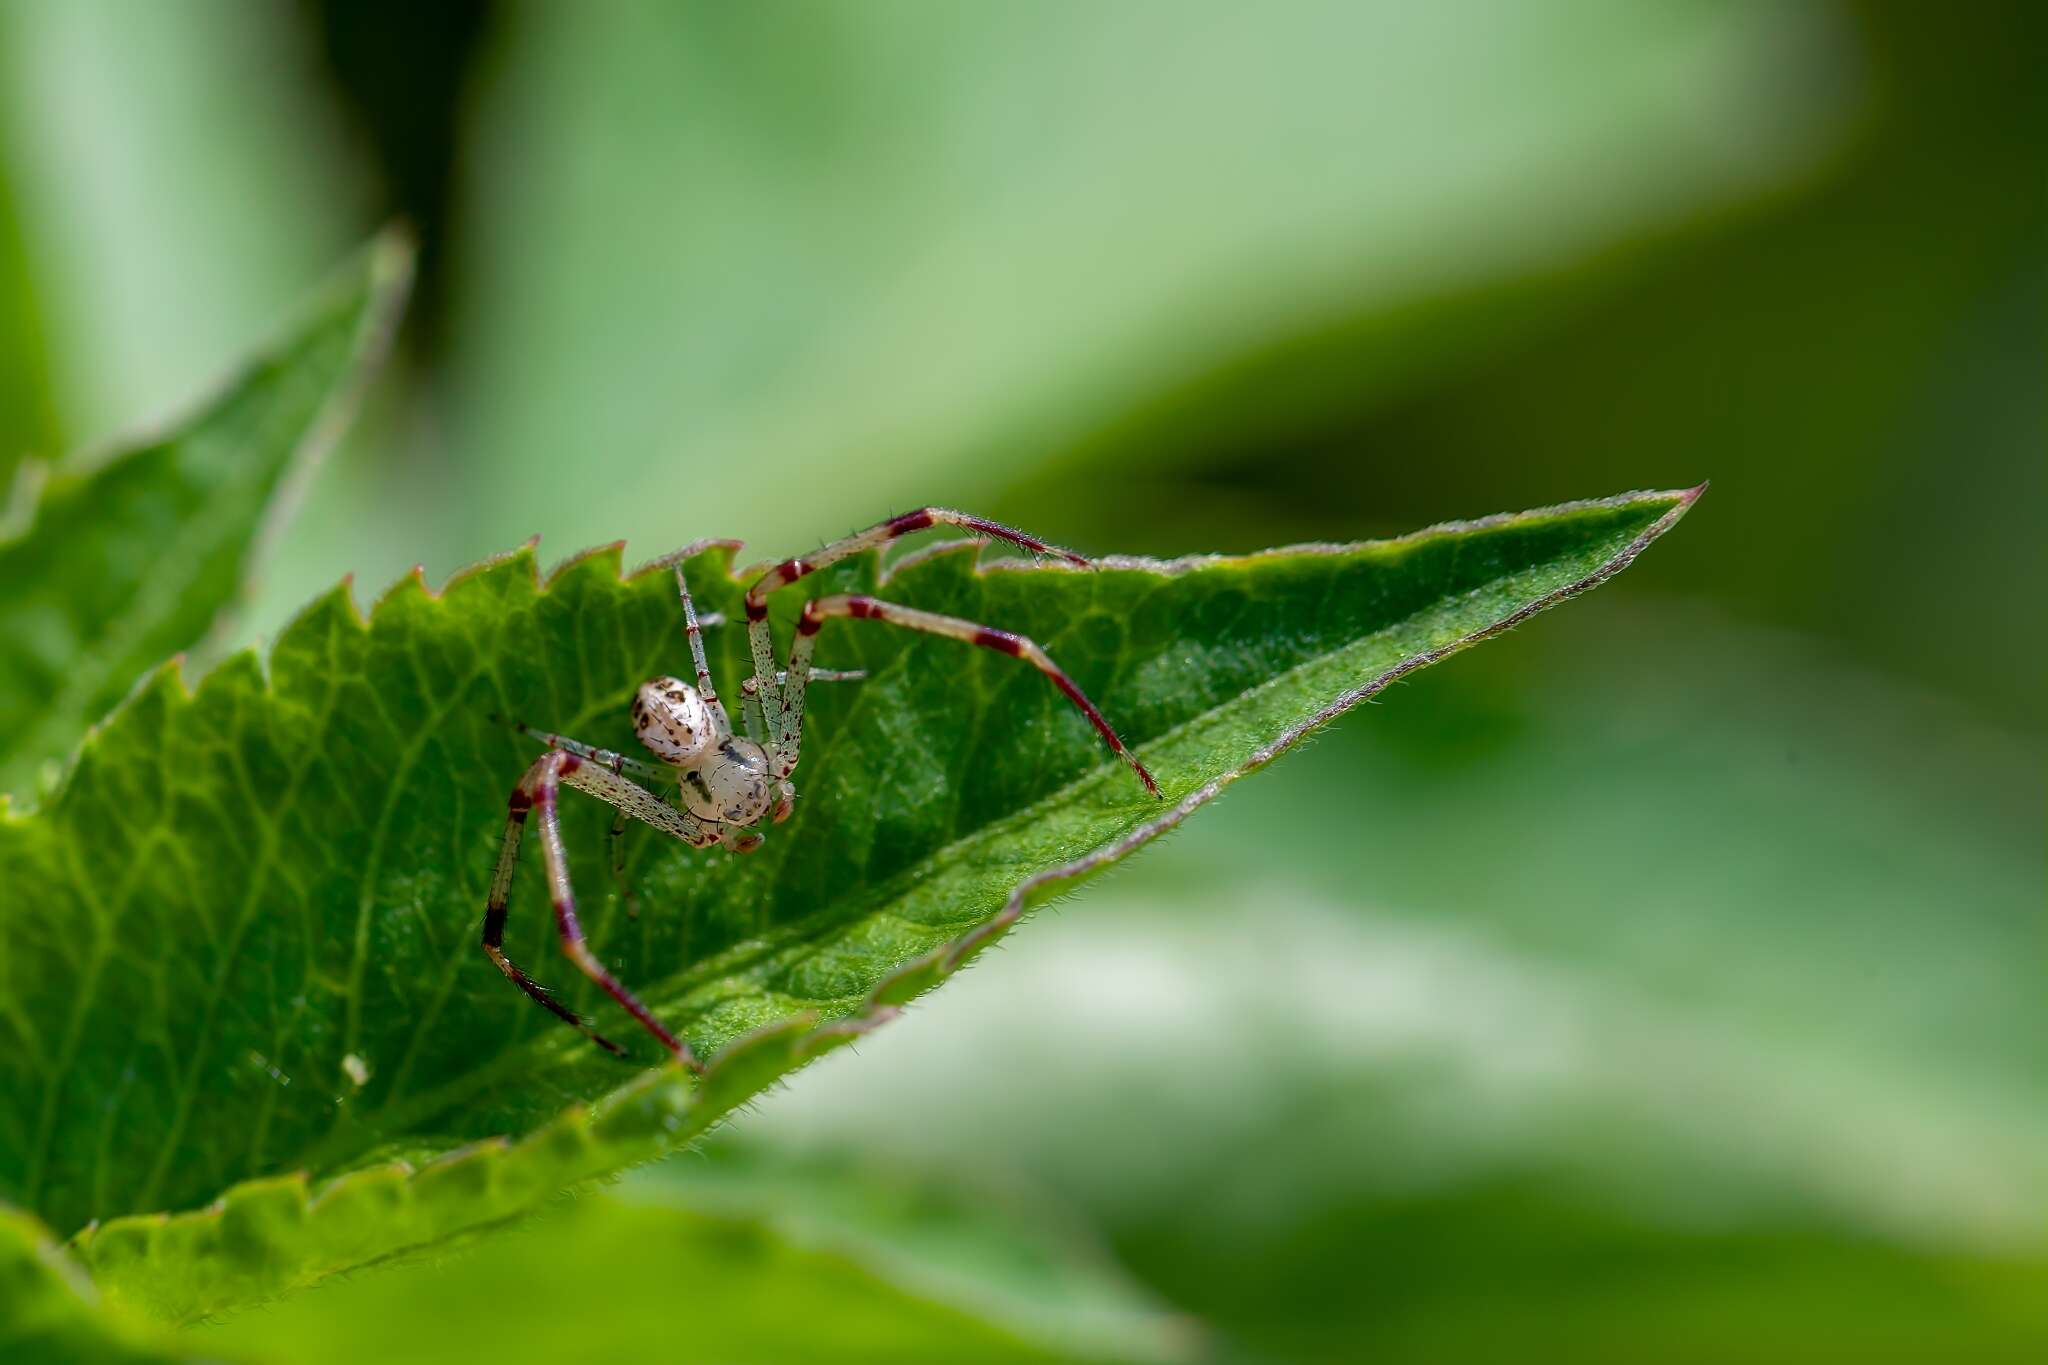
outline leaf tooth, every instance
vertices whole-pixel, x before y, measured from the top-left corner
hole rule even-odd
[[[668,575],[677,563],[684,563],[706,553],[722,552],[724,560],[723,572],[725,577],[736,580],[735,566],[738,553],[745,547],[742,540],[730,538],[707,538],[697,540],[634,567],[623,579],[629,583],[651,574]]]
[[[587,547],[568,556],[547,570],[543,576],[541,587],[542,592],[549,591],[560,578],[569,573],[601,572],[608,566],[612,579],[624,582],[623,557],[626,540],[620,539]]]
[[[444,598],[459,588],[466,588],[473,581],[503,570],[525,567],[536,593],[541,589],[537,552],[541,537],[536,533],[513,549],[488,556],[456,569],[442,585],[440,596]]]
[[[388,607],[401,597],[438,602],[443,597],[445,590],[437,591],[426,580],[423,565],[415,564],[408,572],[390,583],[374,600],[368,613],[368,620],[373,623],[378,622]]]

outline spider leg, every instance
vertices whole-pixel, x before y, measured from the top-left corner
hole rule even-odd
[[[1033,553],[1055,555],[1087,568],[1089,560],[1002,524],[945,508],[925,507],[890,519],[826,545],[801,558],[784,561],[762,573],[744,596],[751,656],[764,717],[764,730],[782,734],[792,729],[782,720],[786,707],[783,689],[777,689],[773,641],[768,622],[767,595],[823,568],[906,535],[939,525],[955,526],[1015,544]]]
[[[629,771],[646,782],[665,783],[675,780],[673,773],[648,763],[557,734],[539,730],[522,722],[493,716],[497,720],[551,748],[559,749],[609,768],[622,777]],[[637,919],[639,912],[638,899],[626,875],[623,838],[628,820],[627,812],[622,808],[613,821],[609,835],[612,877],[629,917]]]
[[[791,655],[783,723],[771,756],[778,777],[786,777],[795,766],[800,752],[805,690],[816,635],[827,618],[875,619],[917,631],[967,642],[1026,660],[1046,676],[1091,723],[1113,752],[1129,765],[1153,797],[1161,796],[1157,783],[1089,699],[1040,646],[1028,638],[963,620],[859,595],[840,594],[813,599],[804,605]]]
[[[742,719],[746,735],[766,748],[770,741],[770,730],[764,711],[758,679],[751,675],[742,681]],[[775,694],[779,702],[780,694],[778,690]]]
[[[721,735],[730,735],[732,731],[730,720],[717,694],[711,676],[702,639],[702,625],[697,615],[682,565],[679,561],[673,568],[685,619],[685,632],[695,668],[698,692]]]
[[[487,904],[481,940],[484,952],[505,976],[536,1002],[614,1055],[625,1056],[624,1049],[594,1030],[586,1021],[562,1004],[504,953],[502,945],[509,895],[525,826],[534,801],[528,787],[529,772],[514,789],[508,804],[507,825]]]
[[[765,746],[770,738],[769,730],[763,715],[758,678],[750,676],[742,681],[742,696],[743,718],[747,735]],[[859,681],[866,677],[865,670],[842,670],[812,669],[808,681],[815,682]],[[779,670],[775,675],[777,692],[786,686],[788,673]]]
[[[615,784],[640,792],[623,778],[582,762],[576,755],[559,752],[544,756],[536,765],[533,798],[538,821],[545,870],[563,953],[671,1052],[677,1061],[696,1070],[703,1070],[685,1043],[672,1034],[632,992],[611,975],[588,946],[578,919],[565,850],[561,840],[557,803],[558,780],[599,796],[626,798],[627,792],[605,790]],[[651,800],[651,794],[639,793]]]
[[[559,1003],[506,957],[502,949],[504,921],[523,828],[529,813],[537,813],[544,866],[563,952],[627,1011],[684,1065],[702,1070],[687,1045],[663,1027],[642,1002],[608,972],[587,945],[577,914],[557,812],[557,794],[561,784],[579,789],[687,844],[703,848],[721,839],[695,819],[613,771],[558,746],[535,761],[515,788],[509,806],[507,831],[487,906],[483,942],[487,956],[528,995],[614,1053],[624,1052]]]
[[[521,721],[494,715],[491,718],[551,748],[565,751],[624,775],[629,773],[640,780],[660,784],[672,783],[675,779],[673,771],[642,760],[529,726]]]
[[[955,526],[1012,543],[1034,553],[1055,555],[1084,568],[1091,564],[1086,558],[996,522],[944,508],[926,507],[890,519],[826,545],[804,557],[788,560],[765,571],[745,595],[749,622],[765,616],[766,595],[811,573],[908,534],[941,525]]]

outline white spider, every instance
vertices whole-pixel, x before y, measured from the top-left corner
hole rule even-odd
[[[904,514],[765,571],[746,592],[745,607],[754,672],[741,689],[745,735],[736,734],[711,682],[697,617],[680,563],[675,571],[696,678],[695,687],[669,676],[641,684],[632,705],[633,729],[659,765],[518,725],[549,748],[522,776],[510,795],[507,825],[484,917],[482,947],[494,964],[529,996],[615,1055],[624,1053],[514,964],[502,949],[507,902],[527,818],[537,813],[544,866],[563,952],[686,1066],[703,1070],[689,1048],[608,972],[587,944],[578,920],[556,810],[557,789],[566,784],[614,806],[613,870],[631,907],[618,849],[628,817],[696,848],[717,844],[744,854],[762,844],[761,824],[788,819],[796,796],[790,777],[800,758],[806,688],[810,681],[855,677],[811,668],[817,632],[830,617],[873,619],[994,649],[1028,661],[1046,675],[1082,712],[1156,798],[1159,787],[1090,701],[1036,643],[1015,634],[861,595],[840,594],[811,599],[803,608],[786,671],[776,670],[766,596],[849,556],[934,525],[958,526],[1087,567],[1088,560],[999,524],[946,509],[928,508]],[[673,802],[631,779],[658,785],[674,782]]]

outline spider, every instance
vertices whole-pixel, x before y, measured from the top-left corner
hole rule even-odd
[[[764,571],[744,596],[753,675],[742,686],[743,735],[735,733],[710,677],[698,618],[680,562],[674,566],[685,634],[695,667],[696,686],[665,675],[639,685],[630,711],[635,734],[658,762],[634,758],[513,722],[515,728],[548,746],[521,776],[509,799],[507,822],[484,916],[481,947],[497,968],[534,1001],[615,1056],[626,1051],[560,1002],[506,955],[502,946],[508,899],[528,818],[537,815],[543,863],[562,951],[686,1068],[704,1070],[689,1047],[608,971],[588,945],[579,922],[557,815],[557,792],[565,784],[617,808],[612,828],[612,867],[630,911],[633,907],[618,852],[629,817],[693,847],[750,853],[764,841],[758,827],[789,818],[796,794],[791,778],[800,758],[806,690],[810,682],[859,676],[811,668],[817,633],[828,618],[871,619],[996,650],[1032,663],[1076,706],[1155,798],[1161,794],[1152,777],[1085,695],[1035,642],[1016,634],[863,595],[835,594],[806,601],[785,670],[777,671],[766,603],[769,594],[855,554],[933,526],[956,526],[1088,568],[1089,560],[1002,525],[947,509],[929,507],[901,515]]]

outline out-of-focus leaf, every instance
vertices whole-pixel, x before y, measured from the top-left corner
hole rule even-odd
[[[317,603],[278,639],[267,678],[241,654],[189,695],[166,669],[87,742],[63,790],[36,814],[0,819],[0,864],[12,869],[0,940],[0,1089],[23,1098],[0,1112],[0,1187],[65,1228],[102,1219],[80,1250],[107,1293],[177,1319],[235,1304],[524,1210],[561,1187],[677,1146],[796,1066],[867,1029],[946,976],[1023,911],[1169,830],[1231,783],[1391,681],[1608,578],[1684,514],[1696,494],[1655,492],[1444,526],[1396,541],[1179,562],[1107,561],[1096,571],[976,567],[963,553],[923,556],[888,577],[891,597],[1030,634],[1054,652],[1155,769],[1167,802],[1155,803],[1038,674],[1001,655],[871,627],[828,634],[822,660],[866,669],[868,681],[819,691],[799,817],[745,861],[638,841],[644,914],[634,923],[604,891],[604,807],[573,801],[564,821],[596,948],[714,1063],[702,1080],[663,1066],[621,1086],[619,1065],[519,997],[473,947],[508,786],[532,754],[492,711],[626,748],[631,690],[644,678],[685,666],[672,578],[664,568],[622,579],[618,547],[577,560],[540,585],[530,549],[462,576],[437,597],[412,579],[385,596],[366,625],[342,590]],[[508,949],[517,961],[557,963],[532,872],[519,883]],[[722,544],[690,561],[703,606],[737,620],[741,594]],[[737,690],[739,632],[715,641],[727,692]],[[877,562],[862,559],[817,586],[873,585]],[[241,1180],[213,1210],[157,1219],[152,1210],[191,1207]],[[777,600],[785,631],[799,603]]]
[[[6,492],[14,483],[17,467],[29,456],[58,449],[56,418],[49,395],[40,311],[21,236],[15,188],[0,165],[0,518],[7,516]]]
[[[95,1304],[89,1281],[39,1222],[20,1211],[0,1205],[0,1358],[23,1365],[168,1365],[174,1358],[172,1351],[155,1349],[130,1329],[116,1322]]]
[[[48,397],[71,444],[101,446],[116,435],[173,414],[238,358],[330,263],[372,228],[343,130],[316,79],[318,53],[295,33],[291,9],[208,4],[133,5],[120,0],[77,0],[59,5],[0,6],[0,144],[46,345]]]
[[[932,1170],[963,1162],[1053,1189],[1088,1213],[1140,1277],[1263,1358],[1642,1360],[2030,1360],[2048,1344],[2048,1034],[2039,1005],[2042,753],[2024,739],[1971,727],[1956,708],[1830,664],[1809,640],[1735,629],[1707,614],[1606,606],[1504,644],[1482,677],[1455,667],[1388,695],[1379,725],[1347,727],[1231,802],[1203,833],[1119,875],[1079,914],[1010,948],[977,978],[869,1044],[858,1076],[836,1060],[738,1126],[734,1140],[872,1148]],[[959,1101],[907,1122],[907,1106],[932,1093]]]
[[[126,449],[77,457],[56,465],[16,513],[18,521],[0,547],[0,787],[21,789],[37,764],[59,757],[146,672],[175,650],[194,645],[237,599],[266,541],[277,536],[295,484],[340,432],[396,321],[409,275],[410,247],[398,236],[385,236],[275,348],[261,355],[221,394],[175,429]]]
[[[674,541],[687,531],[803,544],[847,529],[845,506],[970,504],[1056,452],[1093,443],[1146,403],[1249,352],[1373,317],[1381,345],[1301,354],[1236,417],[1284,422],[1305,393],[1399,392],[1534,320],[1509,308],[1452,329],[1414,324],[1418,304],[1504,276],[1555,271],[1622,235],[1778,182],[1831,142],[1852,95],[1834,15],[1818,8],[1630,0],[1287,3],[1276,9],[1196,0],[1016,6],[804,3],[789,9],[618,6],[598,25],[556,5],[516,7],[472,120],[469,238],[454,320],[446,432],[466,468],[463,528],[421,527],[448,566],[524,535]],[[1067,496],[1149,519],[1154,510],[1089,483],[1084,473]]]
[[[661,1359],[748,1361],[1158,1361],[1188,1358],[1196,1339],[1189,1325],[1161,1311],[1103,1263],[1101,1252],[1045,1230],[1044,1220],[980,1193],[962,1200],[900,1176],[878,1181],[871,1170],[698,1161],[573,1203],[504,1238],[401,1274],[369,1272],[187,1334],[192,1349],[229,1348],[293,1362]]]
[[[1034,1347],[974,1317],[913,1294],[850,1258],[807,1250],[758,1225],[656,1206],[625,1204],[603,1195],[582,1198],[544,1221],[447,1263],[325,1287],[268,1312],[241,1315],[223,1327],[192,1329],[195,1343],[215,1340],[290,1361],[596,1359],[670,1353],[681,1359],[809,1362],[825,1359],[912,1361],[1050,1361],[1073,1358]]]
[[[1087,1228],[1034,1191],[1013,1190],[987,1181],[957,1183],[871,1155],[827,1154],[794,1159],[786,1150],[729,1142],[636,1171],[623,1187],[630,1196],[722,1216],[755,1218],[802,1245],[843,1255],[904,1286],[1050,1349],[1134,1361],[1186,1356],[1197,1337],[1192,1322],[1169,1313],[1117,1266]]]

